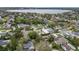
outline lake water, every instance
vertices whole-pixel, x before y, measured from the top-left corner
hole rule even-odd
[[[6,10],[9,12],[19,12],[28,13],[26,12],[35,13],[45,13],[54,14],[66,12],[70,12],[72,10],[61,10],[55,9],[57,10],[53,9],[55,10],[51,9],[26,9],[22,10]]]

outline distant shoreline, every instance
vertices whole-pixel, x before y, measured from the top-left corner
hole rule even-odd
[[[12,9],[16,10],[14,9],[23,9],[21,10],[26,9],[54,9],[67,10],[76,10],[74,9],[79,10],[79,7],[0,7],[0,9],[3,9],[1,10],[6,9],[8,10],[9,9],[13,10]]]

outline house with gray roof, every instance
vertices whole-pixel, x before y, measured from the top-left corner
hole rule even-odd
[[[1,38],[0,42],[0,46],[6,47],[5,46],[10,43],[10,40],[2,40]]]
[[[27,41],[27,42],[23,44],[23,50],[26,51],[33,51],[34,50],[34,46],[32,41]]]

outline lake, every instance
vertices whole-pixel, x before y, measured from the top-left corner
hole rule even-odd
[[[28,13],[26,12],[35,13],[40,13],[45,14],[43,13],[54,14],[66,12],[70,12],[72,10],[62,10],[58,9],[60,10],[56,9],[57,10],[53,9],[25,9],[19,10],[21,9],[17,10],[6,10],[9,12],[17,12]]]

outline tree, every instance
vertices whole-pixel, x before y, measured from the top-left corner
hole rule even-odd
[[[23,50],[23,44],[25,41],[23,37],[19,39],[21,40],[18,41],[17,47],[16,45],[16,50],[19,51]]]
[[[52,44],[52,48],[55,49],[59,50],[63,50],[61,46],[53,42]]]
[[[0,46],[0,51],[7,51],[4,47]]]
[[[16,17],[14,22],[17,23],[30,23],[30,20],[29,19],[25,19],[24,17],[17,16],[19,17]]]
[[[34,31],[33,31],[28,34],[31,39],[36,39],[37,35],[38,34]]]
[[[42,37],[39,35],[38,34],[35,40],[37,43],[41,41],[39,40],[42,40]]]
[[[52,28],[55,27],[56,24],[53,22],[49,22],[48,25],[48,27]]]
[[[72,44],[77,48],[79,45],[79,38],[73,37],[75,38],[71,40]]]
[[[54,39],[51,35],[48,39],[48,42],[51,43],[55,40]]]
[[[16,50],[16,47],[18,42],[16,38],[15,37],[11,37],[10,49],[12,51]]]
[[[31,32],[27,35],[31,38],[29,39],[33,39],[37,42],[38,42],[42,39],[40,35],[38,35],[38,33],[34,31]]]
[[[19,38],[23,37],[22,32],[21,33],[22,28],[16,28],[15,32],[14,30],[15,34],[14,35],[16,39],[21,39]]]

